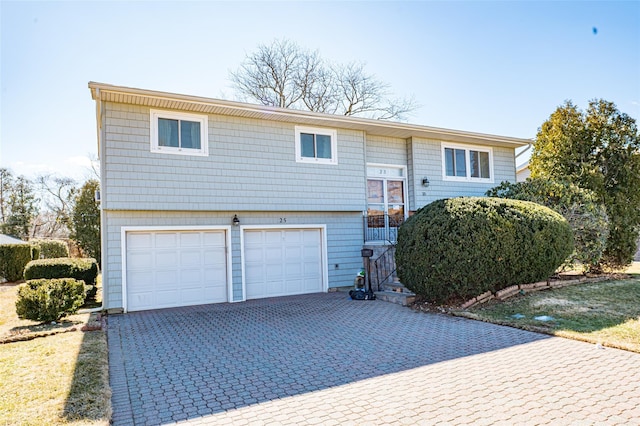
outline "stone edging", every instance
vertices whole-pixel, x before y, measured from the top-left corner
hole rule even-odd
[[[554,288],[559,288],[572,285],[604,281],[611,279],[609,276],[601,276],[599,277],[581,277],[577,279],[561,280],[550,280],[527,284],[514,285],[495,292],[488,291],[467,301],[460,306],[463,310],[476,305],[485,303],[493,299],[505,300],[519,294],[524,294]]]

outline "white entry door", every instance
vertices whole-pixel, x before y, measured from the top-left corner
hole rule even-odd
[[[196,230],[192,231],[177,231],[126,232],[126,310],[133,311],[223,302],[227,302],[227,276],[226,235],[224,230],[215,230],[207,231]]]
[[[244,231],[244,274],[246,294],[246,299],[250,299],[320,292],[324,291],[322,234],[320,229],[253,229]]]

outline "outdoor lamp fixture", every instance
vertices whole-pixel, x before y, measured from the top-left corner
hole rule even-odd
[[[238,219],[237,215],[234,215],[233,219],[232,220],[232,224],[235,226],[239,226],[240,222],[239,217]]]
[[[422,186],[427,187],[429,187],[429,181],[427,177],[426,177],[422,179]]]

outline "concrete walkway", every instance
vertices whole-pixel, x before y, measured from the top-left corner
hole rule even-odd
[[[511,424],[640,424],[640,354],[611,349],[599,349],[594,345],[458,318],[422,313],[381,301],[352,301],[343,293],[330,293],[114,315],[108,318],[109,355],[114,425],[209,424],[259,425],[264,424]]]

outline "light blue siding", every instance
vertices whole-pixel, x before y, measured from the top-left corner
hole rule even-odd
[[[307,211],[362,211],[364,207],[364,157],[362,132],[338,129],[338,165],[299,163],[295,162],[295,143],[294,124],[280,123],[226,116],[209,116],[209,156],[190,156],[150,152],[150,108],[111,103],[107,103],[104,128],[105,159],[104,164],[104,208],[117,210],[134,208],[140,210],[185,210],[208,211],[216,210]]]
[[[407,150],[407,143],[406,139],[386,137],[371,135],[367,135],[366,139],[367,150],[366,154],[368,163],[388,164],[406,166],[408,161]]]
[[[411,181],[409,185],[409,195],[412,210],[416,210],[438,199],[462,196],[484,196],[487,190],[499,185],[503,181],[515,182],[515,161],[513,148],[493,147],[494,182],[493,183],[477,182],[455,182],[443,180],[442,165],[441,141],[412,138],[410,142],[412,162],[409,174]],[[421,183],[424,177],[429,178],[429,187],[423,187]]]

